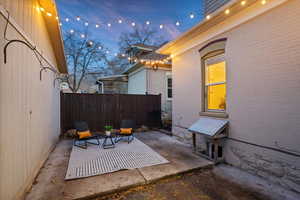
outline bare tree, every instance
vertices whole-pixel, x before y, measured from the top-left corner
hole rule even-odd
[[[93,40],[89,40],[88,37],[87,30],[85,33],[79,36],[76,34],[70,32],[65,34],[65,38],[64,43],[66,58],[69,71],[69,76],[65,79],[68,84],[71,91],[75,93],[78,91],[83,80],[89,73],[93,73],[97,72],[100,74],[105,74],[106,70],[105,68],[105,64],[107,60],[105,52],[108,49],[105,49],[101,42]]]
[[[132,32],[124,32],[120,35],[118,44],[119,46],[119,51],[118,56],[115,57],[110,60],[107,61],[107,65],[111,72],[111,74],[119,74],[123,72],[130,64],[130,63],[127,58],[126,54],[128,50],[132,45],[136,44],[151,45],[158,46],[162,44],[164,40],[164,38],[160,35],[158,33],[155,29],[153,29],[148,26],[135,26],[135,27]]]

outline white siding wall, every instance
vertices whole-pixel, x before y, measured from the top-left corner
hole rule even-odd
[[[147,69],[148,73],[148,93],[151,94],[157,94],[155,95],[161,94],[161,99],[162,111],[164,111],[167,116],[165,117],[170,118],[171,118],[171,107],[172,101],[167,99],[167,73],[169,73],[172,71],[168,70],[164,70],[160,69],[155,71],[151,69]]]
[[[43,80],[39,81],[39,73],[40,67],[38,62],[31,51],[27,48],[20,44],[14,43],[8,47],[8,60],[6,65],[3,64],[3,53],[0,54],[0,159],[0,199],[10,200],[20,198],[26,188],[30,185],[44,160],[47,158],[49,152],[58,139],[60,128],[59,124],[60,120],[59,109],[59,93],[58,84],[54,89],[53,84],[54,75],[49,72],[43,73]],[[50,61],[54,64],[56,63],[48,35],[44,20],[40,13],[36,11],[35,6],[38,6],[38,0],[0,0],[0,4],[10,12],[12,19],[13,17],[30,38]],[[10,39],[17,38],[22,39],[11,26],[8,31],[8,36]],[[3,34],[5,19],[0,15],[0,32]],[[5,42],[1,36],[0,42],[2,51]]]
[[[225,53],[227,64],[227,111],[229,115],[230,127],[230,137],[236,138],[257,144],[278,148],[288,149],[299,153],[300,129],[300,54],[300,0],[291,0],[284,4],[215,38],[228,37]],[[183,126],[188,127],[200,117],[199,113],[201,106],[201,69],[200,56],[198,50],[206,44],[206,42],[175,57],[172,69],[174,94],[173,99],[173,133],[189,139],[190,135],[186,130],[178,127]],[[225,157],[227,162],[262,177],[269,179],[290,189],[300,192],[300,162],[299,158],[245,144],[229,141],[227,145]],[[281,147],[275,146],[276,141]]]
[[[147,83],[146,82],[147,78],[146,77],[147,73],[145,68],[144,70],[143,68],[129,74],[128,79],[128,94],[145,94],[146,92]]]

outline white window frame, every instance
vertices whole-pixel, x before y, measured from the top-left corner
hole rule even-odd
[[[173,97],[173,82],[172,77],[171,73],[167,73],[166,76],[166,99],[170,101],[171,101]],[[172,87],[170,88],[169,88],[168,84],[168,80],[171,79],[172,81]],[[169,90],[170,89],[172,90],[172,96],[170,99],[169,94],[168,90]]]

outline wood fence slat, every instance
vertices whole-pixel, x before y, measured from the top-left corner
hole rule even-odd
[[[122,119],[131,119],[136,121],[137,126],[145,125],[149,127],[161,127],[161,95],[140,95],[118,94],[83,94],[61,93],[61,131],[63,133],[70,129],[73,129],[73,125],[75,121],[80,120],[86,121],[92,131],[103,131],[105,125],[111,125],[115,128],[119,128]]]

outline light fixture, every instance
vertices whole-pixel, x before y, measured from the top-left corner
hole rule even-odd
[[[261,3],[263,5],[264,5],[268,2],[266,0],[262,0]]]
[[[212,17],[209,15],[207,15],[206,18],[208,20]]]
[[[176,26],[180,26],[180,22],[178,20],[176,23]]]
[[[133,22],[130,24],[134,27],[136,25],[135,22]]]
[[[241,2],[242,7],[243,6],[246,5],[246,1],[244,0],[242,1]]]
[[[71,28],[70,33],[73,34],[74,32],[73,28],[72,30]]]
[[[90,24],[87,22],[85,22],[84,25],[87,26]]]
[[[118,21],[119,24],[122,24],[123,21],[120,19]]]
[[[162,24],[158,27],[161,29],[163,29],[164,26]]]
[[[69,22],[69,18],[66,18],[65,21],[68,22]]]
[[[51,17],[53,15],[51,13],[47,12],[47,15]]]
[[[196,16],[192,13],[190,15],[191,20],[192,19]]]
[[[85,38],[85,35],[83,34],[80,35],[81,38]]]
[[[226,8],[225,13],[227,16],[230,12],[230,10],[228,9],[227,10]]]
[[[95,27],[98,28],[99,28],[99,24],[96,24]]]
[[[110,27],[111,27],[111,23],[108,23],[107,26]]]
[[[146,25],[150,25],[150,21],[146,21]]]

